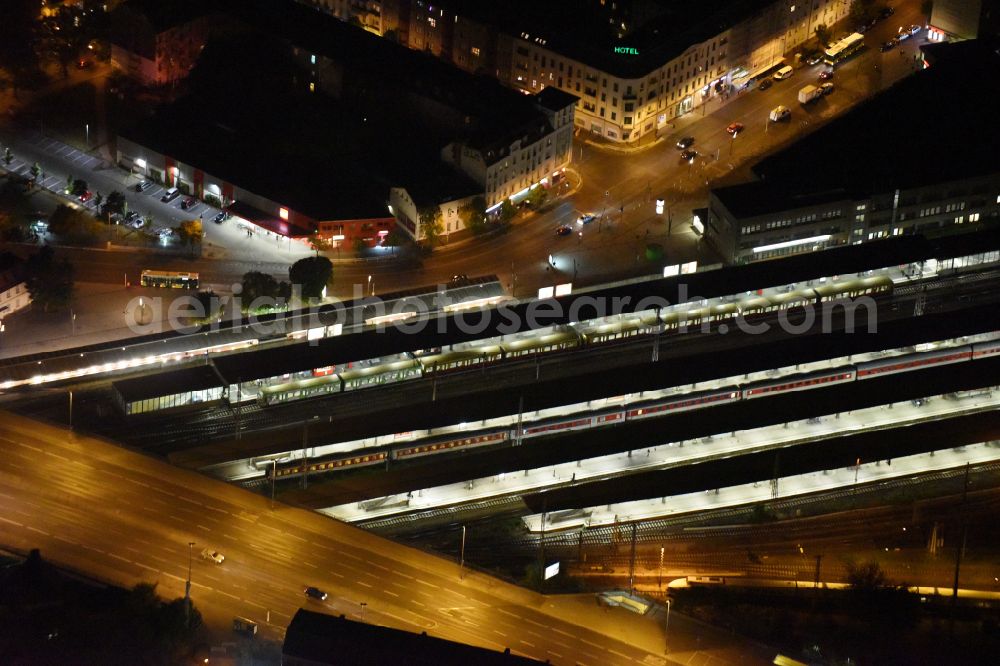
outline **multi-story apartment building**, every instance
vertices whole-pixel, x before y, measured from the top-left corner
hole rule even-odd
[[[667,125],[672,119],[706,105],[723,103],[752,80],[783,61],[784,56],[811,38],[819,24],[831,25],[848,16],[850,3],[845,0],[707,0],[703,2],[669,3],[656,0],[551,0],[541,3],[530,0],[479,2],[472,0],[380,0],[382,15],[392,17],[392,36],[411,49],[430,52],[467,71],[489,73],[505,84],[532,94],[550,86],[578,96],[575,124],[615,142],[632,142]]]
[[[137,81],[150,86],[170,84],[186,77],[194,65],[209,36],[213,23],[220,20],[207,4],[191,0],[174,3],[164,3],[151,0],[131,0],[115,9],[111,21],[111,65]]]
[[[24,261],[12,254],[4,252],[0,254],[0,323],[6,317],[30,305],[32,300],[27,286]]]
[[[517,199],[527,195],[531,188],[537,185],[545,185],[571,161],[574,108],[577,98],[559,90],[549,88],[534,96],[541,114],[519,127],[511,127],[508,131],[494,133],[451,143],[442,150],[442,159],[462,170],[485,189],[485,198],[489,209],[497,207],[506,199]]]
[[[981,132],[992,123],[993,109],[979,102],[1000,94],[1000,57],[995,46],[973,42],[924,46],[925,56],[934,66],[908,79],[754,167],[759,181],[711,190],[704,236],[729,263],[745,263],[899,235],[916,234],[931,235],[953,233],[1000,225],[1000,170],[990,145],[982,140]],[[941,151],[927,150],[922,138],[939,135],[946,127],[949,146]]]

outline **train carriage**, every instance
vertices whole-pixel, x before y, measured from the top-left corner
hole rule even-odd
[[[857,380],[863,380],[881,376],[941,365],[945,365],[967,361],[972,359],[973,349],[970,345],[965,346],[928,352],[922,352],[861,363],[857,365]]]
[[[764,397],[780,393],[808,390],[824,386],[855,381],[855,369],[851,366],[831,370],[798,374],[784,377],[780,379],[754,383],[744,386],[742,393],[744,399],[750,399]]]
[[[411,359],[405,359],[363,368],[359,368],[343,372],[339,375],[342,380],[343,391],[352,390],[420,377],[422,373],[423,368],[417,360]]]

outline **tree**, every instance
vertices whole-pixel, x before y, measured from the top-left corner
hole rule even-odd
[[[6,165],[9,166],[13,160],[13,155],[9,146],[5,148],[4,158],[3,158]]]
[[[933,11],[933,0],[922,0],[920,7],[921,14],[926,18],[927,22],[929,22],[931,15]]]
[[[39,7],[37,0],[4,0],[2,16],[0,23],[0,66],[10,72],[15,98],[20,88],[39,73],[38,57],[35,49],[37,40]]]
[[[81,195],[88,190],[88,185],[86,181],[79,179],[74,179],[72,183],[70,190],[70,194],[77,196]]]
[[[822,47],[828,46],[832,37],[831,31],[827,25],[821,23],[816,26],[815,31],[816,36]]]
[[[182,242],[191,247],[199,244],[203,241],[204,232],[202,224],[200,220],[196,219],[194,220],[188,220],[181,222],[175,231]]]
[[[888,578],[877,561],[870,561],[859,565],[853,562],[847,563],[847,578],[849,586],[853,590],[861,592],[874,592],[888,585]]]
[[[387,30],[383,35],[383,38],[393,42],[399,43],[399,37],[398,32],[395,28]]]
[[[54,212],[50,215],[48,223],[50,232],[56,235],[62,236],[77,233],[82,233],[92,227],[94,223],[93,219],[89,215],[65,205],[60,204]]]
[[[30,172],[33,178],[38,178],[41,172],[40,166],[36,161],[32,166]]]
[[[209,322],[217,319],[221,316],[223,309],[221,301],[215,293],[211,291],[200,291],[194,296],[199,305],[199,309],[203,316],[194,318],[202,322]]]
[[[27,284],[33,303],[41,306],[46,313],[51,309],[58,309],[67,305],[72,301],[74,286],[74,271],[72,266],[66,259],[56,260],[52,248],[46,245],[28,259],[26,263],[27,277]]]
[[[256,271],[251,271],[243,275],[242,282],[242,310],[246,312],[252,308],[262,308],[262,303],[253,304],[259,299],[269,299],[271,303],[265,303],[263,307],[276,306],[279,299],[288,297],[290,290],[288,283],[282,282],[280,283],[270,275]]]
[[[466,228],[477,234],[481,233],[488,228],[486,220],[486,202],[483,196],[477,196],[470,201],[459,208],[458,213],[460,218]]]
[[[106,215],[113,213],[123,215],[127,213],[127,202],[122,192],[118,191],[111,191],[104,201],[102,212]]]
[[[510,199],[507,199],[501,203],[498,213],[499,220],[502,225],[507,225],[511,223],[517,214],[517,210],[513,203]]]
[[[876,16],[879,10],[875,0],[853,0],[851,6],[849,14],[850,19],[853,23],[860,24],[866,24]]]
[[[302,259],[294,263],[289,270],[290,283],[301,286],[302,296],[306,298],[319,298],[323,296],[324,289],[330,284],[333,274],[333,263],[325,257],[316,256]]]
[[[316,252],[318,257],[320,252],[330,251],[332,248],[332,241],[319,235],[318,232],[310,235],[308,241],[311,248]]]
[[[536,185],[530,192],[527,198],[528,205],[537,211],[544,203],[547,199],[549,194],[548,189],[541,185]]]
[[[104,200],[103,195],[99,192],[97,192],[94,197],[94,204],[96,209],[100,210]]]
[[[422,208],[419,212],[419,219],[423,236],[429,247],[433,247],[443,231],[442,214],[439,206],[434,205]]]

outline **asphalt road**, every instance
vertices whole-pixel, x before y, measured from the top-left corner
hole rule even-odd
[[[22,552],[36,547],[53,562],[110,582],[129,585],[142,581],[156,581],[163,597],[183,596],[191,551],[191,594],[209,626],[224,636],[233,616],[242,615],[259,622],[265,636],[277,639],[297,608],[306,607],[500,650],[508,646],[515,652],[555,663],[605,664],[664,663],[660,626],[621,611],[609,614],[588,604],[572,606],[559,599],[549,599],[484,575],[467,572],[463,579],[456,564],[398,545],[310,512],[278,505],[271,511],[267,499],[103,442],[5,413],[0,414],[0,493],[5,508],[0,518],[0,544]],[[682,662],[769,663],[768,651],[714,633],[699,625],[689,631],[677,622],[671,624],[671,652],[688,652]],[[203,546],[220,550],[227,558],[222,566],[198,558]],[[325,603],[305,599],[302,590],[311,584],[330,593]]]

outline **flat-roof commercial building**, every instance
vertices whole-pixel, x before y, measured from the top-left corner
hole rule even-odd
[[[11,253],[3,252],[0,256],[0,323],[6,317],[29,306],[32,301],[27,285],[25,262]]]
[[[669,2],[657,0],[550,0],[542,3],[531,0],[443,0],[434,3],[404,0],[380,0],[378,4],[382,33],[414,50],[430,52],[466,71],[488,73],[505,84],[533,94],[551,86],[580,98],[575,110],[575,125],[614,142],[631,142],[655,132],[676,118],[705,104],[720,105],[729,99],[730,94],[780,62],[784,55],[813,37],[817,24],[829,26],[848,16],[851,3],[835,0],[802,3],[789,0],[709,0],[701,2]],[[349,18],[335,0],[307,2]]]
[[[908,79],[753,167],[759,181],[711,190],[704,236],[729,263],[745,263],[894,236],[950,234],[1000,224],[1000,171],[992,144],[984,138],[995,123],[997,104],[984,101],[1000,99],[1000,55],[992,44],[973,41],[956,44],[937,44],[925,47],[925,57],[935,65]]]

